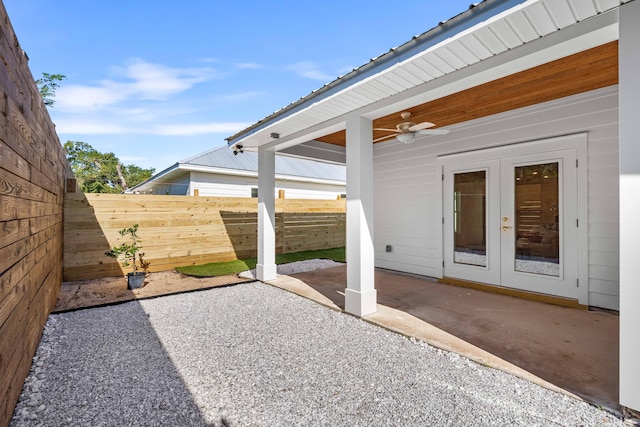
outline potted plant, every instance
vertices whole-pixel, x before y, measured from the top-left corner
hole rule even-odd
[[[114,247],[109,251],[104,253],[107,256],[121,260],[121,265],[125,267],[132,266],[132,271],[127,274],[128,289],[136,289],[142,287],[150,264],[150,262],[144,260],[144,253],[140,252],[141,248],[139,245],[140,240],[137,234],[139,224],[135,224],[131,227],[122,229],[119,233],[121,237],[127,237],[128,241]]]

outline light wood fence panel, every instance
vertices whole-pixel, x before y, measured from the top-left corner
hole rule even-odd
[[[140,246],[147,260],[151,262],[150,271],[168,270],[180,266],[256,257],[257,235],[257,199],[147,195],[124,195],[67,193],[65,201],[64,242],[64,280],[70,281],[123,275],[128,271],[115,260],[103,254],[123,241],[117,231],[139,223]],[[276,201],[276,249],[278,253],[345,246],[345,200],[303,200],[281,199]]]
[[[0,427],[8,426],[40,339],[46,320],[56,301],[62,280],[63,222],[63,200],[68,178],[73,177],[61,145],[28,66],[28,60],[21,48],[8,18],[4,5],[0,2],[0,111],[0,225]]]

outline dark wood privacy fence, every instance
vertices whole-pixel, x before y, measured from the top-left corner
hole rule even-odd
[[[8,18],[4,5],[0,2],[0,113],[0,427],[8,425],[40,339],[45,322],[56,301],[62,279],[63,200],[67,179],[73,177],[66,158],[28,66],[28,59],[19,44]],[[69,180],[73,188],[75,181]]]
[[[145,258],[151,262],[150,271],[161,271],[180,266],[232,260],[256,256],[257,238],[257,199],[145,195],[123,195],[67,193],[65,200],[64,265],[64,277],[65,281],[124,275],[125,271],[116,260],[105,256],[104,252],[121,242],[118,231],[137,223]],[[276,199],[276,252],[285,253],[345,246],[345,200],[308,200]]]

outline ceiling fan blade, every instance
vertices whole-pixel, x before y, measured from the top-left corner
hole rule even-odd
[[[408,129],[411,131],[416,131],[433,127],[435,126],[435,124],[430,122],[424,122],[413,125]]]
[[[417,134],[422,135],[445,135],[449,133],[449,129],[430,129],[426,130],[420,130],[416,131]]]
[[[396,129],[379,128],[378,128],[373,128],[373,130],[378,131],[385,131],[394,132],[398,132],[398,130]]]
[[[397,136],[397,133],[396,133],[389,135],[375,139],[372,141],[373,143],[382,141],[388,139],[393,138]]]

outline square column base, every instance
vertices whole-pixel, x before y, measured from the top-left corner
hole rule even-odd
[[[356,316],[361,317],[377,312],[377,292],[375,289],[362,292],[346,288],[345,291],[345,311]]]
[[[256,278],[261,281],[265,281],[274,280],[277,278],[277,264],[266,264],[268,265],[256,264]]]

